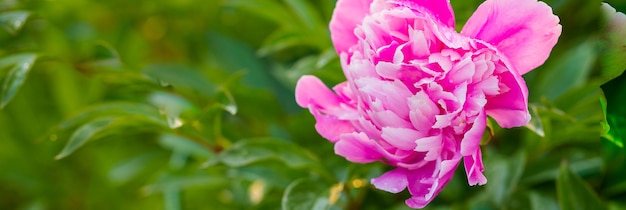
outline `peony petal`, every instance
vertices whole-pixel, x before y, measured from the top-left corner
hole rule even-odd
[[[330,22],[330,27],[331,37],[337,53],[341,55],[344,52],[349,52],[349,48],[357,44],[358,40],[354,33],[355,28],[361,23],[365,16],[369,14],[370,4],[372,4],[373,0],[338,0]]]
[[[530,115],[528,111],[528,104],[527,100],[528,96],[528,91],[525,82],[521,76],[508,70],[499,75],[500,79],[500,83],[505,85],[508,89],[508,91],[493,97],[488,97],[485,107],[486,113],[490,116],[503,128],[509,128],[526,125],[530,120]]]
[[[372,179],[371,182],[376,188],[393,193],[398,193],[402,191],[406,188],[408,184],[407,175],[407,171],[399,168],[389,171],[377,178]]]
[[[486,178],[482,172],[484,171],[484,166],[482,162],[482,154],[480,148],[477,148],[472,155],[464,157],[464,165],[465,167],[468,180],[468,184],[472,186],[475,185],[483,185],[487,183],[487,179]]]
[[[323,82],[315,76],[305,75],[300,78],[297,83],[295,90],[296,100],[297,104],[304,108],[309,108],[310,105],[321,108],[325,110],[339,106],[339,100],[338,96],[333,93],[329,88],[325,86]]]
[[[460,152],[462,156],[468,156],[474,154],[475,151],[479,149],[480,143],[482,139],[483,134],[486,127],[486,116],[484,111],[480,111],[478,115],[474,120],[472,127],[466,132],[461,142],[460,147]]]
[[[455,28],[455,20],[451,4],[450,4],[449,0],[389,0],[389,2],[397,4],[402,6],[406,6],[414,10],[419,12],[428,14],[432,16],[432,18],[436,19],[439,23],[451,28]]]
[[[416,140],[420,139],[420,138],[424,137],[424,134],[412,129],[405,128],[383,127],[381,136],[386,142],[395,147],[404,150],[413,150],[416,146]]]
[[[427,167],[412,171],[406,175],[408,179],[408,187],[412,197],[404,202],[411,208],[422,208],[432,201],[436,196],[451,179],[454,174],[454,172],[460,161],[460,158],[454,158],[450,160],[443,160],[439,165],[435,164],[431,164],[431,167],[425,166]]]
[[[488,0],[481,4],[463,28],[461,34],[490,43],[507,56],[519,74],[525,74],[545,62],[561,33],[561,25],[559,25],[559,18],[553,14],[551,8],[543,2],[538,2],[535,0]]]
[[[337,142],[342,134],[354,132],[355,130],[353,124],[349,121],[344,120],[340,120],[337,116],[324,114],[320,113],[314,108],[309,108],[311,112],[314,116],[316,121],[315,127],[317,132],[323,137],[328,140],[332,142]]]
[[[341,135],[340,140],[334,145],[335,153],[346,158],[348,160],[352,162],[363,163],[368,163],[373,162],[378,160],[382,157],[376,150],[377,146],[374,142],[367,137],[364,133],[358,133],[354,132],[350,133]]]

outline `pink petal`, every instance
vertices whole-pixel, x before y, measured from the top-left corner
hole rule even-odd
[[[451,179],[454,174],[455,169],[460,161],[460,158],[454,158],[450,160],[444,160],[438,165],[432,164],[435,168],[424,167],[424,168],[412,171],[406,175],[408,179],[408,187],[412,197],[404,202],[411,208],[422,208],[432,201],[436,196]]]
[[[300,78],[297,83],[295,90],[296,100],[297,104],[304,108],[309,108],[310,104],[311,105],[325,109],[333,107],[337,107],[339,104],[339,100],[338,96],[333,93],[329,88],[325,86],[323,82],[314,76],[306,75]]]
[[[510,71],[500,74],[500,82],[508,87],[508,91],[493,97],[488,97],[485,107],[487,115],[491,116],[501,127],[508,128],[526,125],[530,120],[530,115],[528,111],[528,104],[527,100],[528,96],[528,91],[525,82],[521,76],[515,73]]]
[[[358,40],[354,33],[354,29],[360,24],[365,16],[369,14],[370,8],[370,4],[372,4],[373,0],[338,0],[330,22],[330,27],[331,37],[337,53],[341,55],[344,52],[348,53],[349,48],[357,44]]]
[[[376,149],[378,146],[363,133],[355,133],[350,133],[341,135],[340,140],[334,145],[335,153],[346,158],[348,160],[352,162],[363,163],[368,163],[373,162],[379,160],[382,156],[378,153]]]
[[[453,12],[449,0],[390,0],[388,1],[402,6],[406,6],[410,8],[419,12],[424,13],[431,15],[433,19],[442,24],[451,28],[455,28],[455,20]]]
[[[350,121],[342,120],[338,119],[338,117],[333,115],[322,114],[313,108],[310,108],[311,113],[313,114],[316,120],[315,128],[318,133],[323,137],[328,140],[332,142],[337,142],[342,134],[354,132],[355,128]]]
[[[472,127],[466,132],[461,142],[460,147],[460,152],[462,156],[468,156],[474,154],[475,151],[479,149],[480,143],[482,139],[483,134],[486,127],[486,116],[484,111],[480,111],[478,115],[474,120]]]
[[[468,180],[468,184],[472,186],[475,185],[483,185],[487,183],[487,179],[486,178],[482,172],[484,171],[484,166],[482,162],[482,156],[480,148],[477,148],[472,155],[464,157],[464,165],[465,167]]]
[[[404,150],[413,150],[416,146],[415,141],[425,136],[424,134],[419,132],[412,129],[403,128],[383,127],[382,129],[382,133],[381,137],[388,143],[392,145],[397,148]]]
[[[561,33],[561,25],[559,25],[559,18],[553,14],[551,8],[543,2],[538,2],[535,0],[488,0],[479,6],[479,7],[467,22],[462,31],[461,34],[490,43],[507,56],[519,74],[525,74],[545,62]]]
[[[406,172],[405,170],[398,168],[387,172],[381,176],[377,178],[372,179],[371,182],[376,188],[393,193],[398,193],[402,191],[407,187],[408,183]]]

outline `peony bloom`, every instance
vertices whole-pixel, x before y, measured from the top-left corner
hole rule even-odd
[[[296,89],[296,100],[299,105],[309,109],[316,119],[316,129],[322,136],[335,144],[335,152],[352,162],[365,163],[380,161],[396,168],[372,180],[372,184],[379,189],[395,193],[408,189],[412,196],[405,203],[412,208],[423,208],[436,196],[451,178],[458,164],[463,160],[470,186],[486,183],[479,144],[485,128],[486,117],[490,116],[501,126],[507,128],[528,124],[530,118],[527,105],[528,90],[521,75],[542,64],[547,58],[561,31],[559,20],[545,3],[534,0],[488,0],[482,4],[468,21],[460,34],[454,30],[455,19],[448,0],[338,0],[330,25],[331,35],[347,80],[330,90],[316,77],[304,76],[299,80]]]

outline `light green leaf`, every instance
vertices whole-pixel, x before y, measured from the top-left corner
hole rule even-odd
[[[24,11],[10,11],[12,12],[8,12],[0,13],[0,25],[4,28],[10,33],[14,35],[18,33],[22,28],[30,15],[30,12]]]
[[[0,68],[9,65],[14,65],[14,67],[10,70],[5,79],[2,89],[2,99],[0,103],[0,109],[4,108],[13,98],[18,90],[23,85],[30,70],[34,64],[37,56],[34,54],[20,54],[4,58],[0,60]]]
[[[619,146],[619,147],[624,148],[624,141],[626,141],[626,105],[626,97],[624,97],[626,93],[626,74],[622,74],[622,75],[601,86],[606,99],[606,103],[604,109],[605,121],[604,127],[605,131],[603,137]]]
[[[225,6],[239,8],[254,14],[260,17],[274,22],[284,27],[296,27],[297,23],[292,20],[296,19],[288,11],[285,7],[276,1],[258,0],[230,0],[225,2]]]
[[[284,0],[291,9],[291,10],[295,12],[300,19],[308,28],[313,29],[321,28],[322,24],[321,18],[316,9],[308,1],[298,0]]]
[[[553,198],[551,196],[545,195],[539,192],[529,192],[528,194],[528,198],[530,202],[531,208],[533,210],[559,210],[559,207],[557,201]]]
[[[229,90],[225,89],[223,89],[217,94],[216,99],[220,104],[219,105],[221,108],[227,112],[232,115],[236,115],[238,110],[238,107],[236,102],[232,94]]]
[[[613,8],[604,2],[601,9],[607,23],[603,31],[603,37],[606,44],[601,56],[602,68],[602,75],[609,80],[618,76],[626,70],[626,48],[626,26],[626,16],[624,13],[618,12]]]
[[[153,153],[143,153],[139,155],[123,162],[115,166],[109,171],[108,176],[109,180],[115,183],[124,183],[138,176],[140,172],[144,170],[148,165],[150,161],[154,160],[157,156]]]
[[[144,118],[148,121],[158,125],[166,126],[165,119],[161,115],[156,107],[144,104],[137,103],[119,102],[114,102],[112,103],[106,103],[91,107],[71,118],[66,120],[59,125],[59,128],[64,129],[76,126],[87,121],[95,118],[109,116],[109,117],[118,116],[136,116]]]
[[[316,162],[315,158],[306,150],[294,144],[280,140],[267,138],[265,139],[254,139],[239,141],[230,148],[229,148],[220,155],[220,160],[227,165],[234,167],[238,167],[261,161],[272,159],[276,159],[281,161],[292,167],[301,167]]]
[[[159,80],[162,84],[174,86],[172,87],[176,88],[191,89],[197,91],[202,94],[206,96],[213,96],[217,89],[214,84],[213,84],[202,75],[199,71],[189,67],[181,65],[175,64],[154,64],[150,65],[144,69],[144,73]]]
[[[319,210],[328,209],[330,205],[329,202],[329,195],[328,197],[329,190],[326,186],[318,181],[310,179],[299,179],[290,184],[286,189],[282,198],[281,207],[282,210]]]
[[[224,176],[218,176],[197,172],[199,173],[193,174],[165,174],[162,176],[155,182],[142,188],[142,192],[147,195],[154,194],[152,193],[162,192],[172,188],[176,188],[183,189],[191,187],[205,187],[220,186],[225,185],[229,183],[229,179]]]
[[[606,209],[606,206],[602,202],[594,190],[581,178],[570,170],[566,161],[562,162],[556,185],[559,202],[561,209],[577,210],[598,209],[596,210]]]
[[[215,156],[214,153],[209,150],[204,146],[197,143],[192,140],[177,135],[171,134],[164,134],[159,137],[159,142],[162,146],[173,150],[178,152],[182,152],[188,154],[193,155],[204,158],[211,158]]]
[[[54,158],[58,160],[66,157],[85,144],[88,140],[92,139],[95,135],[104,130],[107,129],[116,118],[108,117],[100,118],[83,125],[76,130],[72,135],[67,143],[63,149],[56,157]]]
[[[545,137],[545,133],[541,117],[540,117],[538,109],[535,105],[531,104],[529,107],[529,111],[531,115],[531,120],[525,127],[532,131],[541,137]]]

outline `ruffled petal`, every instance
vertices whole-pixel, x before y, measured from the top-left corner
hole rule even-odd
[[[482,156],[480,147],[480,143],[486,124],[486,116],[484,111],[481,111],[475,119],[471,129],[465,134],[463,139],[461,142],[460,152],[463,157],[469,185],[477,185],[475,184],[484,185],[487,181],[486,177],[483,175],[484,167],[482,161]]]
[[[373,162],[378,160],[383,156],[377,152],[375,142],[371,141],[364,133],[355,133],[350,133],[341,135],[340,139],[335,145],[334,149],[336,154],[344,157],[348,160],[352,162],[363,163],[368,163]]]
[[[535,0],[488,0],[481,4],[465,25],[461,33],[466,36],[485,41],[493,45],[501,52],[507,56],[519,74],[525,74],[545,62],[561,33],[561,25],[559,25],[559,18],[553,14],[551,8],[543,2],[538,2]]]
[[[483,134],[486,127],[486,116],[484,111],[481,111],[477,117],[474,120],[472,127],[465,133],[460,145],[460,152],[462,156],[467,156],[472,155],[475,151],[479,149],[480,143],[482,139]]]
[[[432,201],[436,196],[451,179],[454,174],[454,172],[460,161],[460,158],[454,158],[449,160],[444,160],[438,165],[432,162],[431,167],[436,167],[433,169],[426,166],[417,170],[411,171],[407,174],[409,192],[411,193],[412,197],[404,202],[411,208],[422,208]]]
[[[330,27],[331,37],[337,53],[341,55],[344,52],[348,52],[350,48],[358,43],[358,39],[354,33],[354,29],[361,23],[365,16],[369,14],[370,6],[374,0],[338,0],[330,22]]]
[[[482,154],[480,148],[476,149],[474,153],[469,156],[464,157],[464,165],[466,172],[468,180],[468,184],[471,185],[483,185],[487,183],[487,180],[483,173],[484,169],[484,166],[482,160]]]
[[[395,3],[399,5],[406,6],[412,9],[421,13],[432,15],[432,18],[436,20],[440,23],[451,28],[455,28],[455,20],[453,11],[449,0],[392,0],[389,2]]]
[[[528,108],[528,90],[525,81],[520,75],[508,70],[499,75],[500,83],[504,85],[507,89],[507,92],[488,98],[485,107],[486,113],[490,116],[503,128],[509,128],[526,125],[530,121],[531,117]],[[505,58],[503,61],[506,62]]]
[[[372,179],[371,182],[378,189],[393,193],[398,193],[404,190],[408,185],[407,174],[406,170],[400,168],[396,168],[396,169],[389,171],[377,178]]]
[[[320,113],[315,108],[310,108],[311,113],[312,113],[316,120],[315,128],[318,133],[323,137],[328,140],[332,142],[337,142],[342,134],[354,132],[355,128],[351,122],[346,120],[340,120],[337,116],[333,115],[329,115]]]

